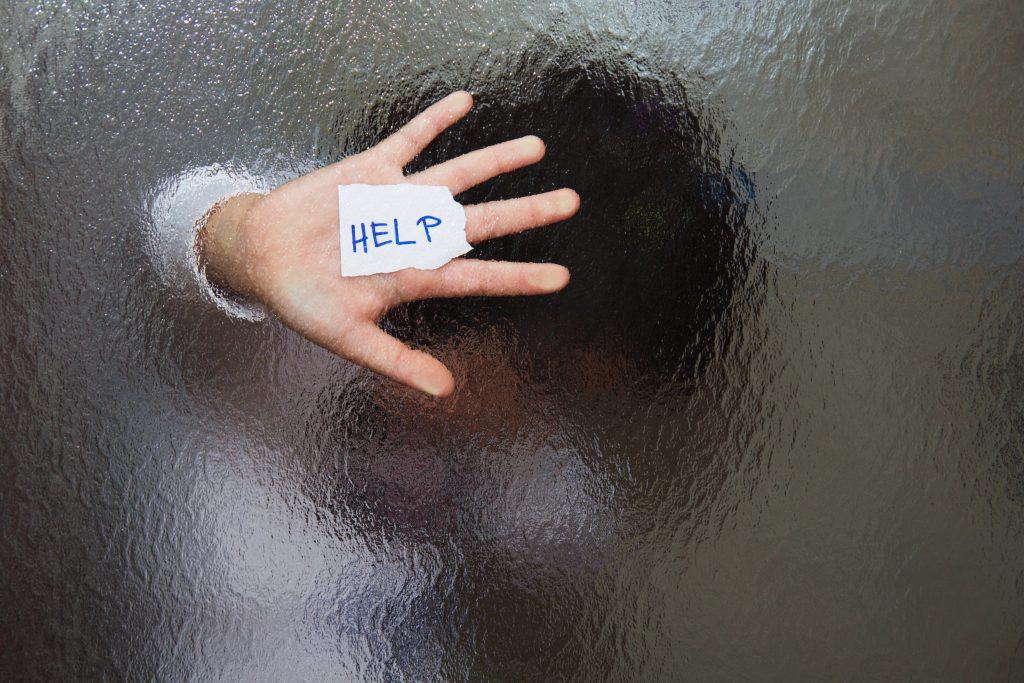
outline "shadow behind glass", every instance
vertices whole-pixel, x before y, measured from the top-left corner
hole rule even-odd
[[[602,568],[617,539],[674,521],[656,518],[658,509],[695,517],[732,470],[718,455],[730,435],[714,401],[715,389],[695,391],[718,373],[709,372],[736,330],[728,310],[753,265],[748,223],[755,192],[752,180],[720,146],[720,124],[710,112],[690,102],[682,83],[668,75],[655,79],[627,60],[580,61],[579,56],[537,51],[474,90],[477,106],[465,120],[441,136],[409,169],[414,170],[521,135],[538,134],[547,144],[547,156],[540,164],[493,180],[458,197],[464,205],[571,187],[583,198],[580,213],[567,222],[481,244],[469,258],[557,262],[569,267],[573,279],[565,291],[545,297],[452,299],[420,302],[394,310],[383,323],[394,335],[438,354],[454,371],[460,386],[446,407],[423,401],[378,379],[361,388],[332,387],[319,403],[327,413],[311,416],[309,439],[317,461],[304,485],[326,515],[372,535],[381,528],[409,542],[456,544],[464,567],[459,592],[483,611],[475,625],[484,670],[500,673],[500,661],[525,661],[538,672],[573,671],[580,660],[560,657],[547,644],[572,641],[578,607],[558,596],[596,596],[607,589]],[[418,87],[394,85],[365,112],[351,137],[323,152],[329,161],[370,146],[456,86]],[[492,624],[532,624],[512,631]],[[456,607],[438,605],[438,616]]]
[[[522,196],[561,187],[573,187],[583,199],[579,215],[566,222],[481,244],[468,257],[501,260],[548,261],[570,268],[573,280],[564,292],[541,298],[496,298],[418,302],[389,316],[392,333],[416,344],[430,345],[463,330],[497,326],[516,338],[530,358],[522,365],[547,377],[555,365],[564,365],[581,349],[606,353],[644,375],[644,381],[694,380],[702,363],[712,356],[715,327],[750,267],[751,257],[745,224],[754,189],[751,178],[721,153],[718,126],[710,114],[691,104],[682,85],[666,75],[662,81],[639,75],[637,66],[625,61],[581,61],[576,57],[535,53],[527,55],[506,78],[494,78],[475,90],[476,106],[467,118],[437,140],[409,169],[415,170],[485,146],[528,134],[537,134],[547,143],[547,157],[535,166],[503,176],[459,196],[463,204]],[[368,110],[351,146],[366,147],[448,92],[448,88],[434,87],[404,99],[382,97]],[[565,372],[554,372],[559,382],[566,382]]]

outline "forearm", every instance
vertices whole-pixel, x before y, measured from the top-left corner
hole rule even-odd
[[[252,273],[253,265],[247,257],[247,246],[245,236],[248,214],[261,195],[254,193],[243,193],[229,198],[219,203],[207,217],[198,237],[199,260],[206,265],[206,276],[214,284],[250,298],[256,294]]]

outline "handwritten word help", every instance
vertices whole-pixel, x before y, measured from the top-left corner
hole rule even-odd
[[[341,276],[358,276],[393,272],[407,268],[436,269],[472,249],[466,240],[465,227],[466,219],[463,207],[455,201],[447,187],[405,184],[393,185],[375,185],[356,184],[338,186],[339,207]]]

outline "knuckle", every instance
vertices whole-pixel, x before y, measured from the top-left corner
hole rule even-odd
[[[462,189],[470,187],[473,183],[473,179],[469,168],[462,164],[457,164],[452,170],[453,185],[457,188]]]
[[[529,201],[530,209],[528,213],[531,219],[531,223],[535,225],[543,222],[548,219],[550,210],[547,202],[534,199],[526,201]]]

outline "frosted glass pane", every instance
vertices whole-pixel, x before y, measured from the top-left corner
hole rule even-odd
[[[570,2],[7,3],[0,4],[0,439],[0,674],[3,679],[454,680],[1019,679],[1024,673],[1024,393],[1022,263],[1024,236],[1024,6],[1017,0],[906,2]],[[200,169],[215,168],[269,185],[370,147],[436,98],[461,87],[474,92],[478,109],[429,148],[414,168],[522,134],[540,134],[549,149],[545,162],[463,194],[466,204],[571,186],[584,200],[579,216],[558,226],[486,244],[483,258],[563,262],[574,275],[565,292],[543,298],[435,301],[402,307],[385,318],[387,330],[436,354],[457,377],[454,397],[430,401],[319,349],[275,322],[232,319],[173,280],[161,197]]]

